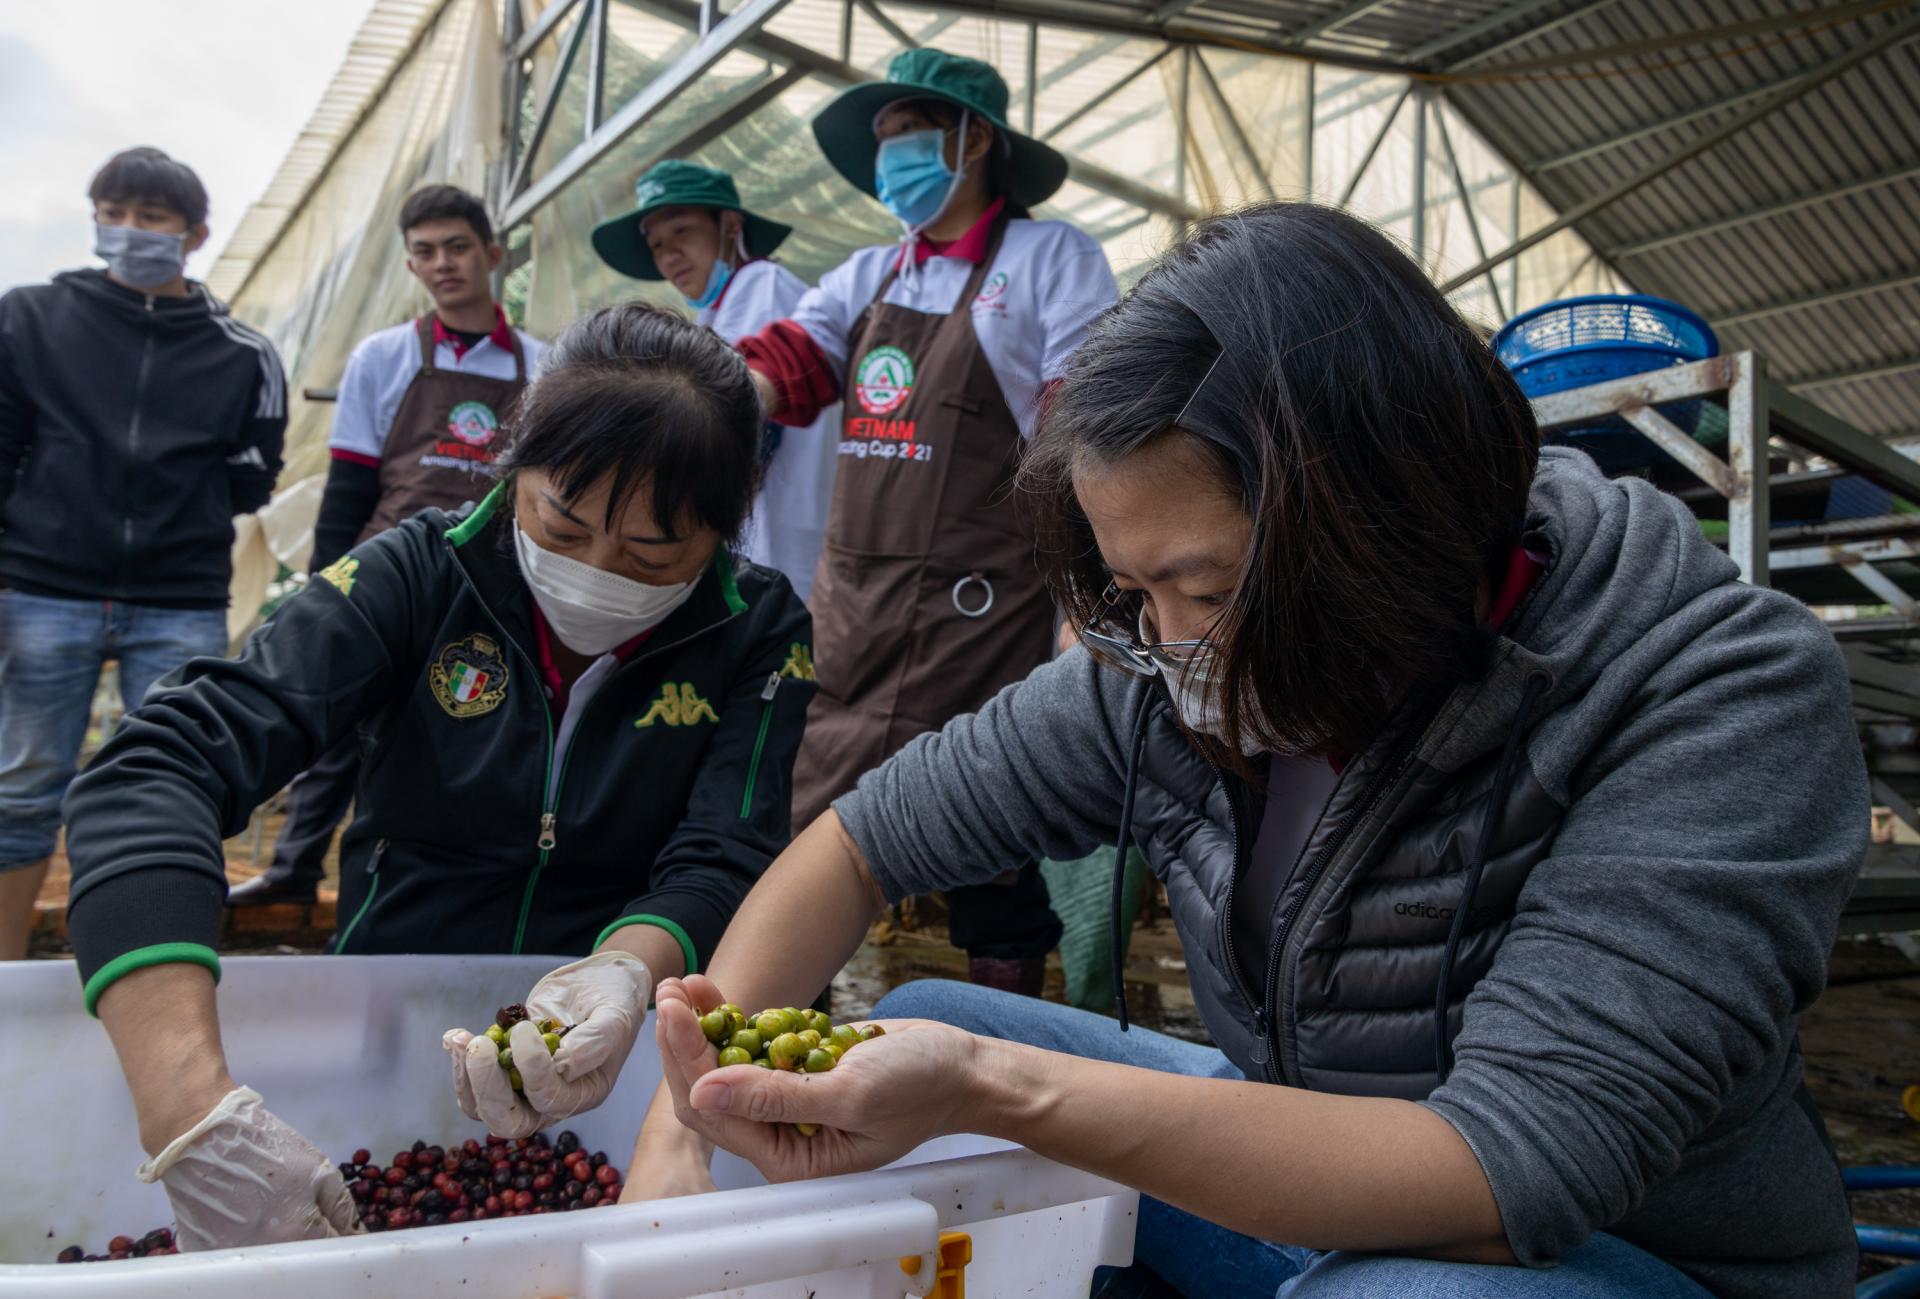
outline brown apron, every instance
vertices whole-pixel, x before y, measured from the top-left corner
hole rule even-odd
[[[983,705],[992,695],[1048,659],[1053,637],[1054,606],[1035,564],[1033,530],[1016,512],[1011,480],[1023,444],[1019,428],[974,331],[971,310],[1006,229],[1002,220],[951,315],[937,315],[883,302],[897,266],[851,330],[843,432],[828,524],[812,597],[818,687],[795,768],[794,826],[804,827],[858,779],[914,737]]]
[[[422,360],[394,415],[381,457],[379,504],[358,541],[364,541],[428,507],[451,509],[486,496],[499,472],[495,462],[505,442],[504,424],[526,384],[525,360],[518,335],[510,330],[516,375],[508,380],[436,368],[433,317],[427,314],[415,322]]]

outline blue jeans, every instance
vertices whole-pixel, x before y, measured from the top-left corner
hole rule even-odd
[[[102,666],[109,660],[118,661],[123,704],[129,710],[137,706],[154,682],[196,656],[225,654],[229,645],[224,610],[179,610],[101,601],[42,597],[7,589],[0,592],[0,871],[31,865],[52,855],[60,825],[62,797],[74,776]]]
[[[1402,1299],[1711,1299],[1709,1293],[1665,1262],[1617,1238],[1597,1233],[1549,1269],[1467,1264],[1289,1246],[1245,1236],[1143,1195],[1137,1227],[1135,1267],[1097,1271],[1093,1293],[1100,1299],[1148,1299],[1270,1295],[1278,1299],[1329,1299],[1334,1296],[1391,1296]],[[925,1018],[1067,1054],[1192,1076],[1234,1078],[1244,1076],[1219,1050],[1137,1028],[1121,1035],[1116,1021],[1097,1014],[967,984],[929,980],[907,984],[885,996],[873,1012],[875,1018]]]

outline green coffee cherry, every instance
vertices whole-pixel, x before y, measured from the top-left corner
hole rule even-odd
[[[793,1125],[796,1131],[804,1137],[813,1137],[819,1130],[819,1125],[811,1123],[797,1123]]]
[[[834,1056],[824,1049],[815,1048],[809,1051],[804,1060],[803,1067],[804,1071],[810,1073],[822,1073],[830,1071],[834,1068],[836,1061]]]
[[[700,1017],[700,1027],[708,1041],[717,1045],[723,1043],[729,1035],[731,1030],[728,1018],[723,1011],[713,1010]]]
[[[820,1051],[830,1055],[837,1064],[842,1057],[845,1049],[838,1042],[829,1041],[822,1044]]]
[[[524,1086],[522,1076],[519,1070],[510,1066],[508,1072],[511,1085],[516,1092],[524,1091]]]
[[[817,1049],[821,1044],[822,1038],[818,1031],[811,1029],[805,1029],[796,1034],[809,1050]]]
[[[760,1056],[765,1052],[765,1044],[759,1031],[749,1028],[739,1030],[732,1035],[727,1045],[746,1051],[751,1059]]]
[[[831,1019],[826,1013],[812,1008],[808,1008],[800,1012],[804,1028],[817,1032],[823,1037],[831,1033],[833,1026]]]
[[[796,1069],[809,1050],[797,1035],[789,1032],[781,1034],[770,1043],[768,1050],[768,1057],[776,1068],[784,1070]]]
[[[549,1055],[556,1053],[560,1045],[561,1039],[557,1032],[547,1032],[542,1035],[542,1040]]]
[[[753,1063],[753,1057],[746,1051],[738,1047],[730,1046],[721,1050],[718,1054],[718,1064],[723,1067]]]
[[[770,1043],[781,1034],[788,1031],[783,1013],[777,1010],[763,1010],[751,1021],[751,1025],[760,1035],[764,1041]]]
[[[504,1046],[509,1038],[507,1032],[498,1025],[488,1025],[484,1035],[497,1046]]]
[[[859,1030],[851,1025],[842,1024],[831,1029],[831,1041],[840,1047],[843,1051],[863,1040]]]
[[[774,1068],[772,1062],[764,1056],[750,1060],[752,1065],[770,1070]]]
[[[501,1049],[498,1059],[501,1066],[510,1069],[514,1067],[514,1055],[511,1047]]]
[[[868,1040],[886,1035],[883,1027],[877,1024],[873,1024],[867,1026],[861,1033],[862,1040]]]

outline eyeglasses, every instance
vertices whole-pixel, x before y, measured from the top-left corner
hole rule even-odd
[[[1210,640],[1153,641],[1146,618],[1143,592],[1123,590],[1110,582],[1087,625],[1078,631],[1081,639],[1093,653],[1113,665],[1139,675],[1167,674],[1172,678],[1199,684],[1217,652]]]

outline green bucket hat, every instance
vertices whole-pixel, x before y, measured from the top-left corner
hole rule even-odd
[[[887,105],[905,100],[936,99],[969,111],[994,126],[1011,149],[1006,172],[1010,197],[1023,206],[1034,207],[1055,193],[1067,177],[1068,162],[1062,154],[1031,137],[1012,130],[1006,119],[1010,91],[1001,75],[988,63],[922,47],[902,53],[891,62],[885,81],[859,84],[843,92],[815,117],[811,127],[828,161],[855,187],[876,197],[874,119]]]
[[[749,255],[758,258],[770,255],[791,232],[791,227],[757,215],[742,206],[733,178],[723,171],[679,160],[667,160],[649,169],[635,184],[638,208],[596,225],[590,239],[601,260],[628,277],[650,281],[663,281],[641,227],[645,217],[660,208],[686,206],[739,212],[743,218],[743,237]]]

